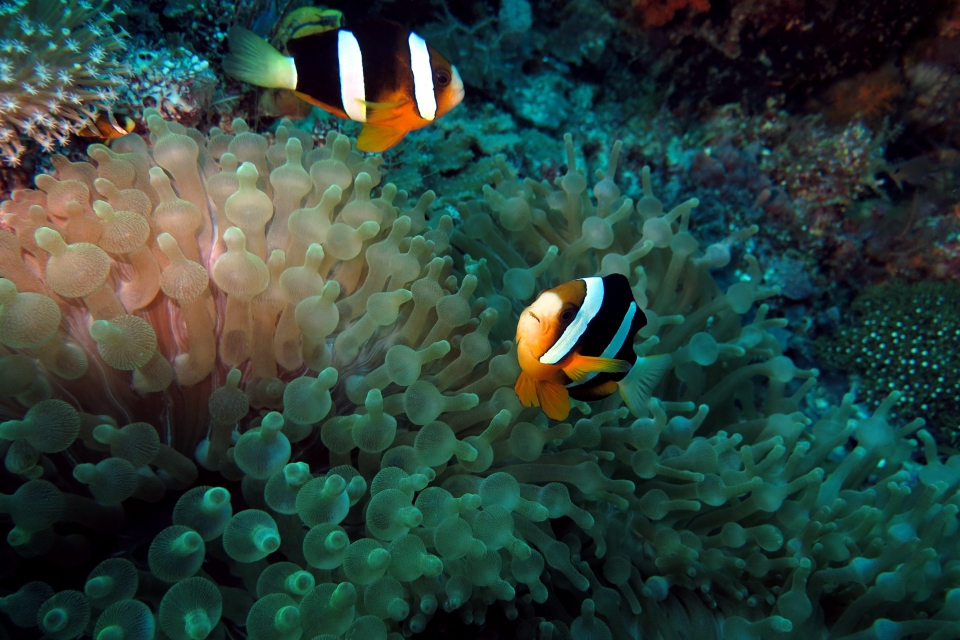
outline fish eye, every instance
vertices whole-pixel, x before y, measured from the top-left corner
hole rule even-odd
[[[576,314],[576,309],[567,309],[562,312],[560,316],[561,321],[566,322],[571,322],[575,318]]]
[[[451,82],[451,77],[450,73],[443,69],[438,69],[435,73],[435,82],[438,86],[443,87],[447,86]]]

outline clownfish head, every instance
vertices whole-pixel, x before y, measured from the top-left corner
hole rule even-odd
[[[574,321],[580,309],[578,298],[582,302],[582,295],[577,295],[578,280],[545,291],[528,307],[521,313],[516,334],[516,340],[518,347],[522,344],[529,348],[542,354],[555,344],[568,326]]]
[[[432,70],[434,91],[436,96],[437,113],[436,117],[443,116],[462,102],[465,92],[463,82],[457,68],[448,61],[440,54],[430,46],[431,54],[430,58]]]

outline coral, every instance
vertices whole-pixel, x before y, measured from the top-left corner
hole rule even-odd
[[[893,407],[892,413],[908,420],[925,416],[933,433],[940,442],[954,446],[960,443],[957,432],[960,416],[960,326],[957,320],[960,309],[960,285],[953,282],[923,282],[910,284],[896,282],[872,288],[856,299],[851,307],[851,316],[836,334],[821,339],[818,343],[824,364],[859,375],[859,391],[869,405],[878,405],[894,387],[902,391],[901,402]]]
[[[633,7],[641,14],[644,27],[649,28],[661,27],[673,20],[678,11],[687,11],[692,14],[702,13],[710,10],[709,0],[633,0]]]
[[[528,0],[507,0],[502,2],[498,14],[498,25],[501,33],[519,34],[523,34],[531,28],[533,20],[531,7]]]
[[[760,264],[748,253],[738,280],[721,290],[709,272],[729,264],[731,246],[758,232],[756,226],[737,230],[702,249],[690,230],[697,199],[665,209],[644,169],[637,201],[622,196],[616,180],[622,145],[615,143],[594,182],[578,166],[573,140],[565,137],[566,163],[554,182],[520,179],[501,156],[484,190],[449,202],[458,218],[431,210],[432,191],[415,200],[381,176],[381,159],[360,157],[346,136],[330,134],[322,148],[283,122],[272,145],[239,120],[207,137],[147,110],[151,144],[134,135],[89,149],[91,162],[59,162],[59,177],[37,176],[37,191],[20,191],[2,207],[12,231],[0,230],[0,412],[0,451],[5,455],[0,506],[9,547],[0,610],[15,633],[34,627],[53,638],[72,638],[92,624],[98,638],[135,637],[206,638],[393,637],[436,632],[453,619],[526,637],[674,637],[676,628],[696,626],[709,638],[957,636],[957,472],[933,453],[917,474],[906,468],[920,420],[901,427],[888,420],[897,391],[870,416],[857,414],[852,395],[814,421],[799,410],[817,378],[784,355],[773,332],[787,323],[770,317]],[[512,389],[519,371],[513,337],[519,311],[542,289],[581,276],[614,272],[627,275],[646,321],[636,344],[641,401],[632,416],[618,396],[574,407],[569,422],[550,423],[537,408],[523,408]],[[44,561],[59,567],[57,588],[35,579]]]
[[[742,32],[752,27],[763,34],[775,29],[784,27],[788,31],[796,27],[803,14],[804,2],[795,0],[740,0],[731,3],[729,20],[725,24],[714,26],[708,23],[698,30],[698,35],[724,55],[733,58],[739,57],[742,52]]]
[[[884,165],[882,160],[885,137],[883,132],[877,133],[860,121],[855,121],[840,129],[829,129],[815,117],[797,123],[785,138],[773,148],[766,165],[774,183],[783,187],[798,206],[800,214],[807,225],[829,224],[828,217],[834,218],[851,206],[859,196],[876,188],[874,174]]]
[[[904,74],[912,99],[905,115],[906,122],[932,140],[938,139],[951,141],[954,147],[960,142],[960,123],[948,106],[960,99],[960,76],[956,71],[957,66],[952,47],[953,40],[947,39],[938,46],[931,46],[932,51],[920,51],[922,55],[912,56],[905,61]]]
[[[754,111],[782,103],[795,112],[803,110],[812,96],[819,95],[836,82],[876,71],[892,61],[896,67],[915,39],[934,29],[947,4],[916,1],[869,3],[815,3],[802,0],[732,0],[724,3],[714,3],[709,14],[701,14],[686,22],[676,22],[666,27],[666,39],[660,44],[655,43],[647,56],[654,71],[664,84],[670,83],[670,103],[677,106],[744,104]]]
[[[571,84],[559,74],[543,73],[525,82],[519,82],[509,89],[506,98],[513,111],[518,118],[538,128],[550,130],[556,130],[567,121],[573,106],[567,98],[567,94],[573,90]]]
[[[218,69],[222,59],[227,32],[232,25],[242,22],[244,12],[253,8],[256,2],[234,2],[230,0],[171,0],[167,2],[142,2],[134,0],[117,0],[123,3],[127,16],[127,27],[133,34],[137,48],[159,55],[159,63],[170,62],[175,69],[175,81],[182,83],[194,75],[209,76],[211,69]],[[137,106],[131,114],[140,114],[143,106]],[[208,61],[210,69],[199,66]],[[191,59],[195,54],[199,60]],[[133,104],[140,105],[136,99]]]
[[[164,16],[171,17],[178,17],[184,14],[207,11],[221,8],[215,3],[209,2],[202,0],[195,2],[191,0],[168,0],[165,4],[162,12]]]
[[[118,94],[118,106],[134,113],[140,113],[146,107],[153,107],[167,118],[182,122],[186,125],[194,125],[198,123],[205,109],[209,106],[218,81],[210,69],[209,63],[183,47],[171,48],[148,44],[136,39],[124,60],[130,71],[130,77]]]
[[[122,12],[108,0],[93,2],[74,2],[70,0],[10,0],[0,4],[0,151],[7,166],[18,165],[25,147],[21,137],[33,140],[46,152],[66,143],[69,136],[90,126],[100,110],[109,109],[117,97],[117,90],[124,82],[126,70],[119,57],[126,47],[124,30],[113,27],[114,18]]]
[[[956,215],[957,164],[953,150],[916,156],[904,162],[891,163],[887,158],[896,153],[910,136],[900,134],[901,125],[871,127],[860,119],[833,126],[822,115],[793,116],[784,111],[770,110],[748,117],[738,105],[728,105],[672,143],[675,151],[668,153],[666,171],[678,175],[700,200],[709,224],[697,227],[698,233],[712,240],[729,224],[758,224],[762,227],[751,248],[770,270],[786,252],[803,263],[813,282],[814,299],[832,299],[845,305],[862,290],[891,276],[910,280],[954,278],[957,272],[959,220]]]
[[[698,131],[711,156],[695,156],[687,180],[710,187],[721,196],[717,207],[717,195],[696,193],[723,223],[744,221],[761,225],[754,249],[760,257],[777,263],[785,251],[806,264],[817,297],[831,297],[839,286],[859,290],[886,276],[886,271],[873,262],[893,261],[898,248],[887,248],[887,240],[902,233],[904,225],[882,229],[873,216],[863,214],[864,207],[885,195],[876,174],[887,166],[883,155],[893,133],[887,128],[875,130],[858,119],[841,126],[832,126],[820,115],[792,116],[784,111],[771,109],[754,116],[745,116],[739,106],[729,105],[715,112]],[[724,204],[737,205],[732,211]]]
[[[898,71],[890,64],[874,72],[860,74],[853,78],[843,80],[835,84],[827,91],[826,98],[829,104],[826,115],[831,122],[838,124],[846,124],[858,117],[875,128],[893,111],[896,101],[904,96],[904,84]]]
[[[911,281],[955,279],[960,255],[960,223],[951,191],[938,188],[953,181],[945,170],[942,175],[931,181],[931,189],[924,191],[917,190],[911,199],[895,203],[887,200],[873,199],[861,202],[849,220],[849,226],[861,230],[859,234],[863,240],[861,261],[865,256],[874,271],[882,275],[877,280],[893,277]]]

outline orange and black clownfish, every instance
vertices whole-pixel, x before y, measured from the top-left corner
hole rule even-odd
[[[88,123],[86,127],[77,132],[78,136],[90,138],[97,138],[105,140],[109,140],[127,135],[135,129],[136,124],[132,118],[122,114],[115,114],[110,111],[103,111],[98,114],[96,119]]]
[[[241,27],[233,27],[229,33],[231,53],[224,60],[224,71],[241,80],[261,87],[290,89],[305,100],[339,117],[364,123],[356,147],[362,151],[383,151],[397,144],[409,131],[427,126],[460,103],[464,95],[464,87],[457,69],[418,35],[396,23],[384,20],[375,20],[354,27],[334,29],[289,40],[286,45],[291,56],[285,56],[254,33]]]
[[[619,273],[601,277],[581,278],[544,291],[520,316],[516,335],[519,363],[522,370],[515,385],[517,395],[524,406],[541,406],[546,415],[555,420],[565,420],[570,413],[570,397],[586,401],[604,398],[619,390],[631,411],[640,416],[653,388],[670,364],[669,356],[638,357],[633,349],[635,335],[646,323],[646,317],[635,301],[627,278]]]

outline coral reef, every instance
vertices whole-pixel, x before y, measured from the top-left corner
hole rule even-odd
[[[644,28],[652,28],[661,27],[673,20],[677,12],[686,10],[694,15],[698,13],[709,11],[710,5],[709,0],[633,0],[632,5],[642,16],[642,20]]]
[[[273,144],[238,120],[207,137],[148,110],[150,145],[135,134],[89,149],[90,162],[57,161],[58,177],[42,175],[2,206],[10,231],[0,230],[0,407],[1,513],[7,540],[3,573],[19,586],[0,598],[3,626],[69,639],[91,629],[96,638],[203,638],[242,633],[251,638],[392,638],[445,628],[457,621],[524,637],[669,638],[683,625],[705,638],[957,636],[957,465],[941,463],[926,431],[927,464],[909,463],[920,421],[897,427],[888,419],[896,390],[870,416],[857,414],[852,394],[814,420],[800,409],[817,376],[786,357],[773,333],[787,322],[770,317],[760,264],[748,253],[740,279],[721,290],[709,272],[731,262],[731,247],[758,231],[738,228],[702,249],[690,230],[698,201],[689,199],[668,210],[654,194],[648,168],[637,201],[623,196],[616,180],[622,146],[616,143],[591,186],[567,135],[565,167],[553,182],[519,178],[501,156],[481,193],[456,198],[454,217],[430,210],[436,195],[427,191],[416,200],[381,176],[379,159],[359,156],[346,136],[330,134],[322,147],[283,122]],[[626,274],[647,319],[636,348],[647,401],[632,417],[617,397],[575,406],[569,422],[550,424],[538,409],[521,407],[512,387],[519,371],[512,339],[518,311],[542,289],[580,275]],[[61,567],[56,586],[33,578],[45,562]]]
[[[842,80],[834,84],[826,93],[826,102],[830,105],[826,111],[827,118],[834,123],[844,125],[856,119],[861,119],[875,129],[882,125],[883,119],[893,112],[897,101],[903,97],[905,93],[903,81],[898,70],[890,64],[874,72],[859,74],[855,77]]]
[[[777,281],[791,299],[806,299],[807,295],[796,296],[804,288],[815,298],[840,300],[851,290],[865,287],[888,274],[882,267],[867,263],[868,256],[878,263],[896,261],[897,248],[883,243],[902,234],[903,226],[882,228],[864,209],[865,203],[886,197],[877,174],[887,166],[882,155],[891,134],[885,130],[875,131],[858,119],[842,126],[832,127],[820,114],[797,117],[780,110],[768,110],[756,116],[747,116],[738,105],[730,105],[718,110],[678,146],[678,156],[689,169],[677,172],[693,185],[707,212],[708,227],[701,231],[712,237],[731,224],[753,223],[761,227],[753,249],[769,269],[774,267],[785,276]],[[800,281],[789,274],[784,254],[801,267]],[[798,282],[809,278],[813,284],[796,289],[786,281]]]
[[[959,442],[957,431],[960,420],[960,327],[957,323],[957,312],[960,305],[960,285],[953,282],[922,282],[910,284],[898,282],[872,288],[856,299],[850,308],[851,316],[835,335],[822,338],[818,344],[824,365],[859,374],[859,389],[867,403],[878,406],[894,387],[903,393],[900,403],[892,409],[892,414],[906,419],[925,418],[933,435],[941,442],[955,447]]]
[[[125,60],[131,76],[117,95],[117,106],[135,114],[141,113],[145,107],[154,107],[166,117],[190,126],[198,124],[211,102],[219,81],[211,70],[208,61],[182,47],[172,49],[135,40]]]
[[[21,137],[33,141],[47,152],[65,143],[69,137],[91,125],[100,110],[109,108],[116,99],[116,91],[123,84],[126,69],[119,58],[126,47],[124,30],[115,28],[111,23],[120,12],[109,0],[75,3],[68,0],[10,0],[0,4],[0,149],[5,165],[17,166],[26,147]],[[55,32],[58,40],[51,40]]]
[[[706,102],[715,105],[743,101],[755,109],[763,108],[768,99],[783,99],[793,109],[799,108],[810,98],[818,95],[839,80],[874,71],[905,53],[918,38],[933,27],[948,3],[900,2],[864,2],[819,4],[797,0],[733,0],[693,19],[693,24],[668,27],[665,41],[654,47],[649,54],[665,61],[655,70],[662,79],[670,82],[671,103],[693,105]]]
[[[237,22],[243,13],[252,9],[256,3],[248,1],[236,2],[229,0],[175,0],[151,2],[143,2],[136,0],[117,0],[123,6],[127,16],[127,27],[133,34],[146,37],[153,41],[158,41],[170,49],[184,48],[217,67],[229,27]]]

